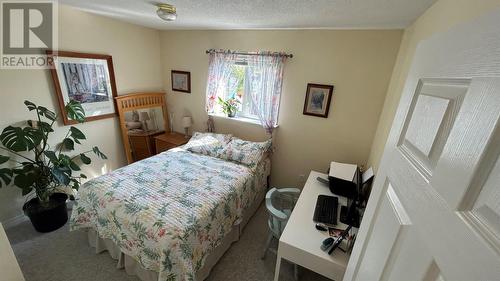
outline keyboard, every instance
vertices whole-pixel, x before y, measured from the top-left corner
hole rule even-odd
[[[317,199],[313,220],[316,222],[331,225],[337,225],[337,219],[338,199],[337,197],[324,195],[319,195]]]

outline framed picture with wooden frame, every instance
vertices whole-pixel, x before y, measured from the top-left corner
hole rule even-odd
[[[184,71],[172,70],[171,72],[171,76],[172,90],[175,91],[183,92],[187,93],[191,93],[191,85],[190,72]]]
[[[307,87],[306,94],[303,112],[304,115],[308,115],[326,118],[328,117],[329,110],[332,96],[334,87],[333,85],[327,85],[307,83]]]
[[[51,68],[51,73],[61,112],[64,124],[67,125],[78,123],[76,121],[68,119],[64,108],[67,103],[73,100],[81,103],[86,115],[86,121],[90,121],[113,117],[117,116],[117,111],[115,101],[117,94],[115,78],[112,59],[110,55],[95,54],[48,50],[46,53],[52,59]]]

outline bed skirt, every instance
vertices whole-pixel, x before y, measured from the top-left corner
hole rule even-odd
[[[122,269],[124,268],[127,274],[136,276],[143,281],[158,281],[158,272],[145,269],[136,261],[128,255],[124,254],[117,245],[109,239],[100,238],[94,229],[87,229],[89,244],[96,249],[96,253],[107,251],[113,259],[117,260],[117,268]],[[196,281],[206,280],[212,268],[230,247],[232,243],[238,241],[243,230],[243,229],[260,206],[265,196],[266,192],[264,191],[259,195],[257,200],[246,210],[240,223],[233,226],[233,228],[225,237],[220,245],[214,249],[210,255],[207,258],[204,265],[196,274]]]

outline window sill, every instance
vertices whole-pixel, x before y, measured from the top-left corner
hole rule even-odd
[[[240,122],[242,122],[257,125],[261,126],[261,124],[259,120],[248,118],[236,116],[237,117],[229,117],[225,115],[221,114],[216,114],[212,113],[208,115],[211,116],[218,118],[232,120]]]
[[[260,121],[259,120],[243,117],[235,116],[237,117],[229,117],[225,115],[221,114],[210,113],[207,115],[214,117],[222,119],[233,120],[239,122],[241,122],[255,125],[263,127]],[[277,125],[273,128],[277,128],[280,126],[278,125]]]

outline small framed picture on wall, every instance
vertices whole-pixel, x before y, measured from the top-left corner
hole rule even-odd
[[[172,90],[175,91],[183,92],[187,93],[191,93],[191,85],[190,72],[173,70],[171,72],[171,76]]]
[[[333,91],[334,85],[329,85],[313,84],[309,83],[307,86],[305,101],[303,112],[304,115],[308,115],[326,118],[328,117],[329,109]]]

